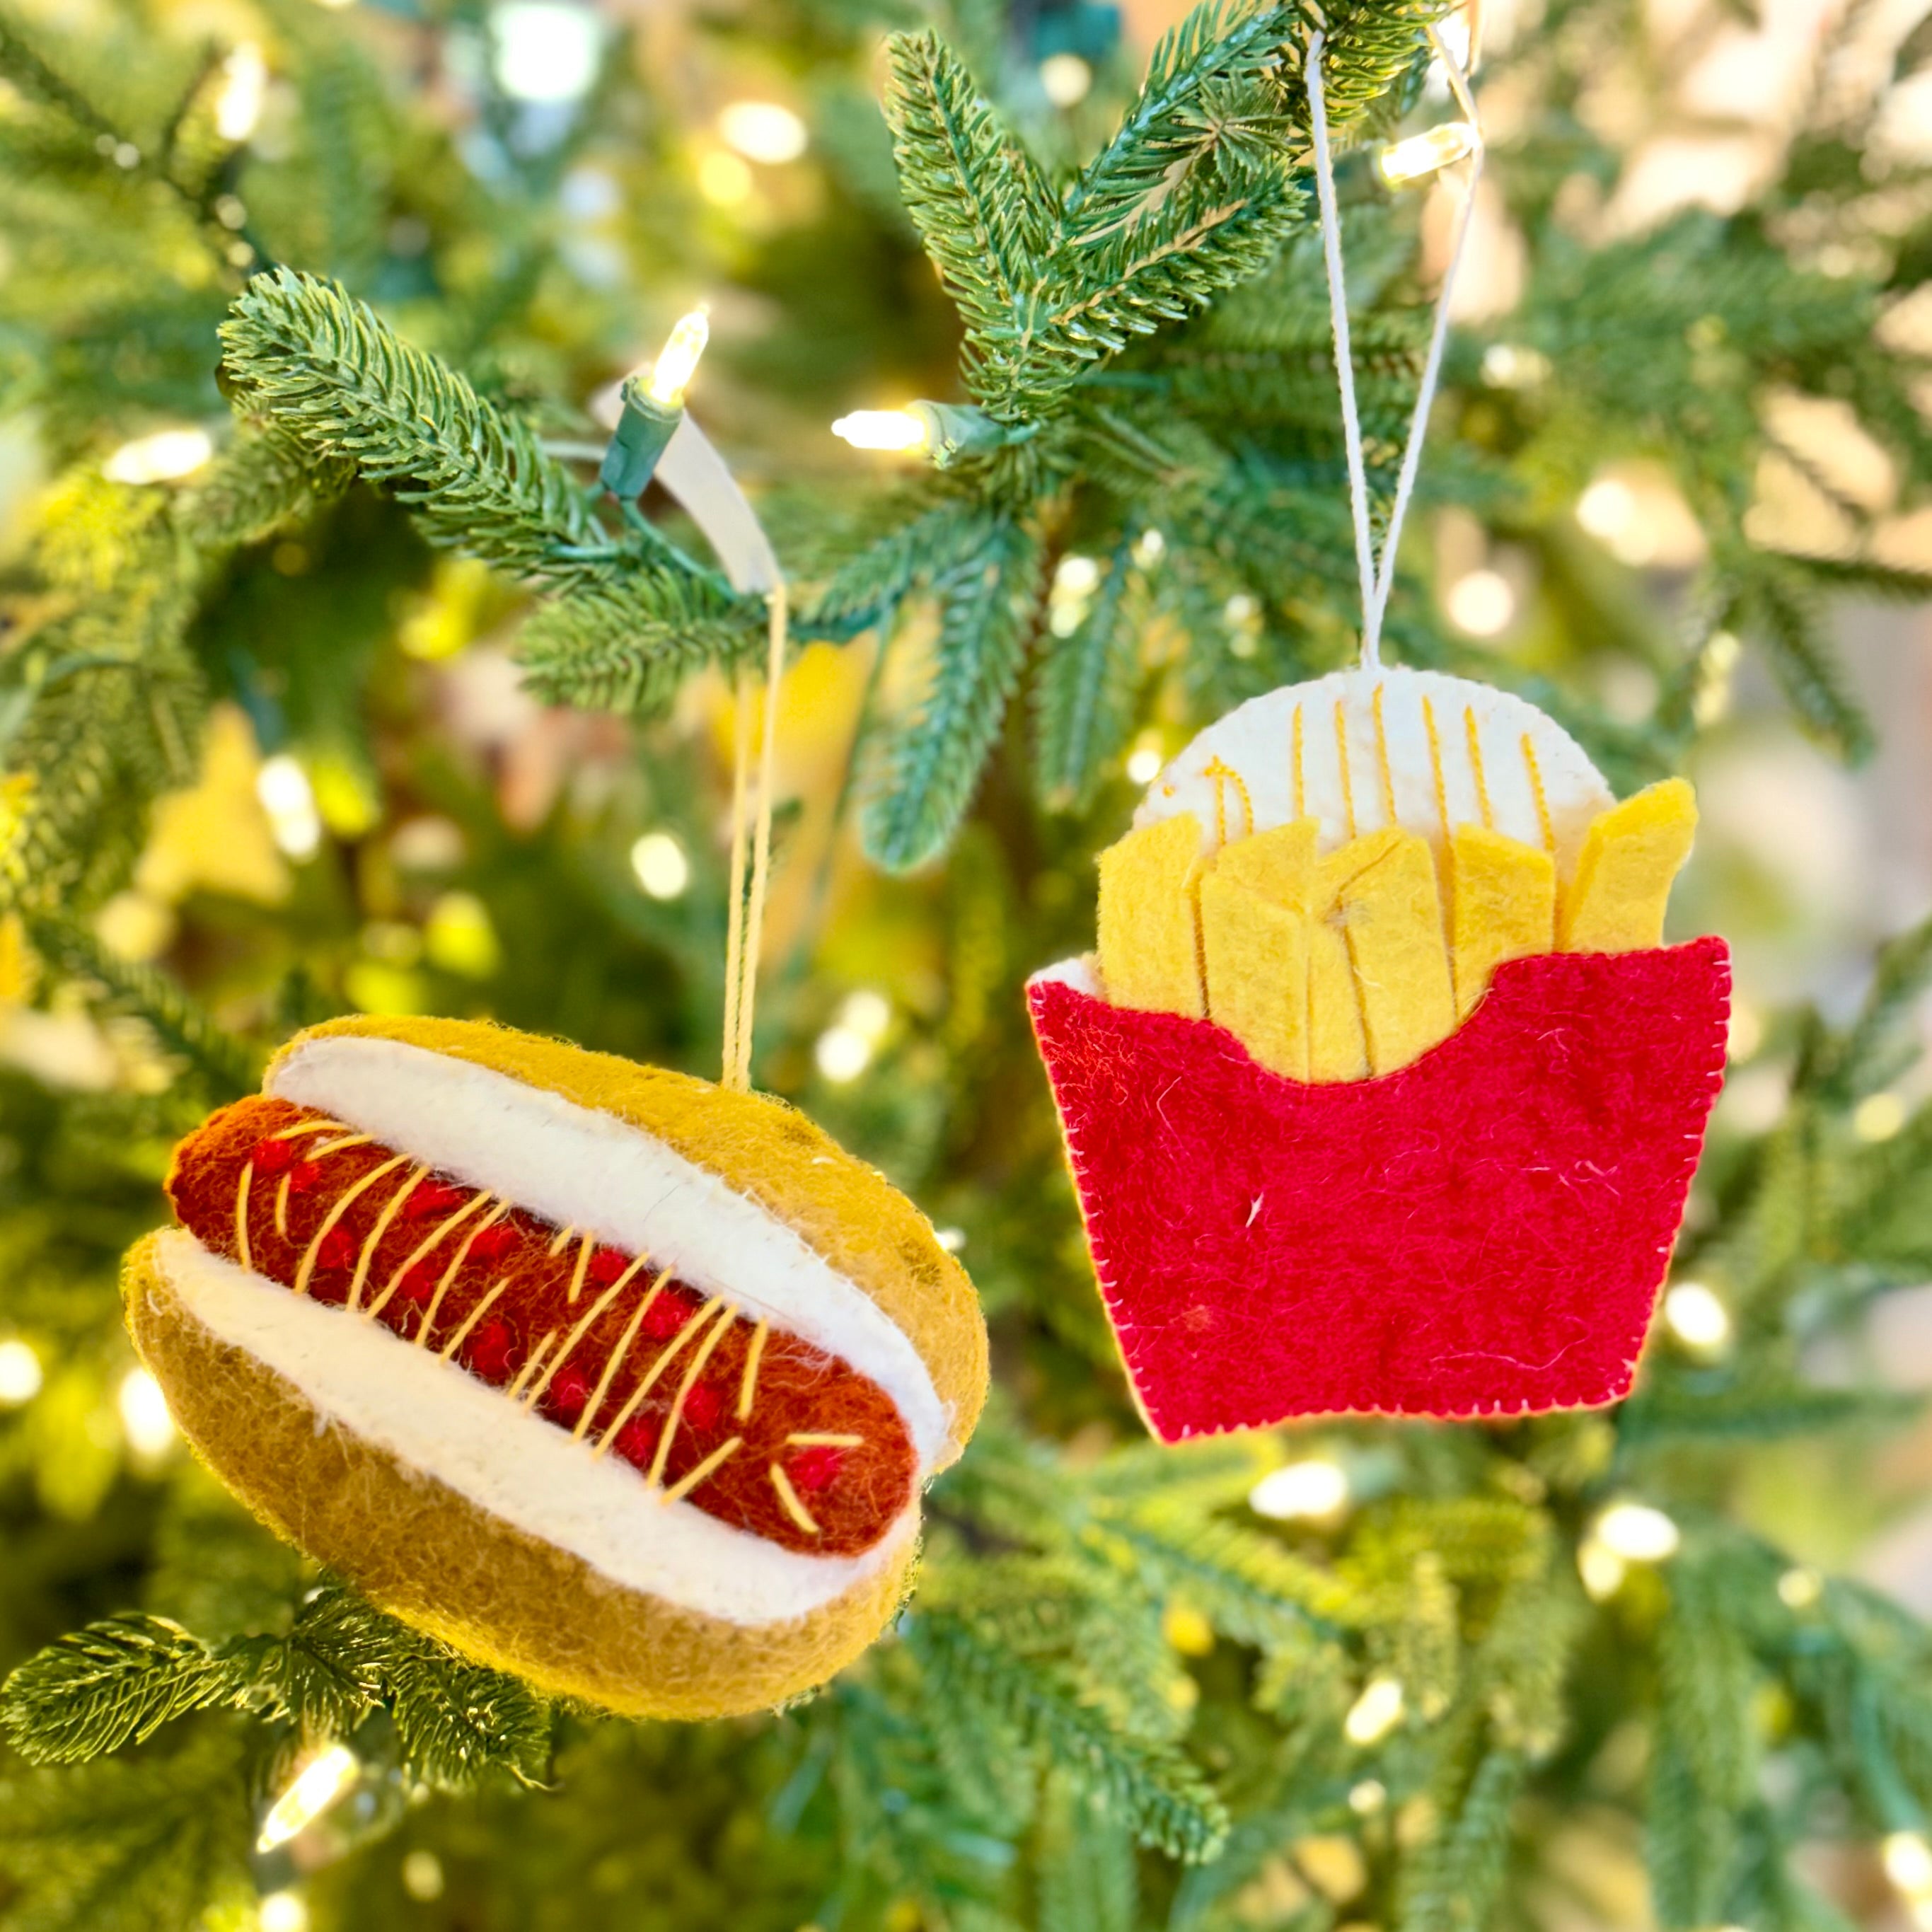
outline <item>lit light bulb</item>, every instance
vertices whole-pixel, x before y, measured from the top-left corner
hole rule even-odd
[[[1819,1602],[1823,1593],[1823,1580],[1816,1570],[1801,1565],[1786,1570],[1780,1576],[1776,1586],[1780,1600],[1788,1608],[1799,1611],[1813,1607]]]
[[[884,1038],[891,1023],[892,1008],[886,997],[872,988],[862,988],[852,992],[842,1002],[838,1016],[838,1024],[856,1034],[874,1046]]]
[[[723,109],[718,118],[718,134],[728,146],[750,161],[779,166],[802,156],[808,146],[808,130],[800,116],[788,107],[775,102],[747,100],[732,103]]]
[[[869,1064],[873,1054],[873,1043],[855,1029],[842,1022],[832,1026],[820,1036],[814,1046],[814,1060],[819,1071],[829,1082],[842,1085],[856,1078]]]
[[[854,411],[835,421],[832,432],[856,449],[907,454],[924,450],[930,442],[929,426],[916,412],[908,410]]]
[[[1043,92],[1052,105],[1064,109],[1077,105],[1091,90],[1094,78],[1093,68],[1080,56],[1070,52],[1059,52],[1048,56],[1040,65],[1039,76]]]
[[[103,470],[109,481],[130,484],[146,484],[178,479],[194,472],[208,462],[213,454],[213,440],[205,430],[190,428],[161,430],[124,444],[109,458]]]
[[[1381,1676],[1370,1680],[1347,1714],[1343,1727],[1347,1741],[1359,1747],[1366,1747],[1380,1740],[1400,1720],[1406,1700],[1401,1682],[1393,1676]]]
[[[1704,1283],[1689,1280],[1676,1283],[1665,1296],[1664,1311],[1666,1324],[1678,1340],[1693,1350],[1712,1352],[1722,1348],[1730,1339],[1732,1325],[1729,1312],[1719,1297]]]
[[[266,1815],[256,1841],[256,1851],[266,1853],[296,1836],[344,1795],[356,1779],[360,1768],[358,1760],[345,1745],[333,1744],[313,1759],[280,1795]]]
[[[1422,179],[1467,157],[1476,149],[1479,139],[1476,129],[1466,121],[1449,122],[1385,147],[1378,157],[1377,166],[1388,186],[1397,188]]]
[[[245,141],[254,131],[260,119],[266,96],[268,76],[266,62],[260,47],[251,41],[237,45],[224,63],[224,82],[214,108],[217,132],[224,140],[237,143]]]
[[[176,1426],[160,1384],[148,1370],[138,1367],[129,1371],[120,1383],[117,1394],[117,1406],[127,1441],[136,1455],[148,1461],[157,1459],[166,1452],[176,1438]]]
[[[1625,1562],[1659,1562],[1673,1555],[1680,1545],[1681,1534],[1675,1522],[1662,1511],[1647,1504],[1621,1502],[1606,1508],[1597,1520],[1594,1529],[1594,1540]]]
[[[494,74],[503,92],[514,98],[535,103],[568,103],[583,98],[596,80],[603,32],[598,16],[589,8],[550,0],[509,0],[494,9],[490,25],[495,45]]]
[[[292,859],[302,860],[313,856],[320,844],[322,826],[313,788],[303,766],[291,755],[283,752],[265,760],[256,777],[256,796],[268,818],[272,834],[278,848]]]
[[[1616,1594],[1626,1580],[1628,1568],[1624,1558],[1600,1542],[1591,1538],[1583,1543],[1578,1551],[1578,1570],[1586,1593],[1595,1601],[1604,1601]]]
[[[0,1407],[17,1407],[32,1400],[38,1392],[43,1382],[43,1372],[38,1355],[29,1343],[14,1338],[0,1343]]]
[[[1636,495],[1628,483],[1616,477],[1602,477],[1593,482],[1583,492],[1576,506],[1576,520],[1588,533],[1612,543],[1628,530],[1639,514]]]
[[[1893,1138],[1905,1126],[1909,1114],[1904,1102],[1896,1094],[1888,1091],[1872,1094],[1860,1102],[1852,1114],[1852,1129],[1859,1139],[1872,1144]]]
[[[1480,568],[1466,573],[1450,587],[1444,601],[1448,614],[1456,626],[1474,637],[1494,637],[1505,631],[1515,617],[1516,596],[1507,579],[1493,569]]]
[[[1126,760],[1125,770],[1130,782],[1142,785],[1150,784],[1159,773],[1166,761],[1162,746],[1157,737],[1144,736],[1135,745]]]
[[[641,836],[633,844],[630,856],[632,868],[644,892],[660,902],[675,899],[686,891],[690,877],[689,862],[680,844],[672,835],[660,830]]]
[[[1259,1514],[1280,1521],[1330,1516],[1341,1510],[1348,1499],[1347,1474],[1340,1464],[1326,1459],[1312,1458],[1290,1462],[1268,1472],[1250,1490],[1249,1506]]]
[[[1932,1896],[1932,1848],[1922,1834],[1912,1831],[1897,1831],[1886,1836],[1882,1847],[1882,1859],[1888,1879],[1907,1899],[1916,1901]]]
[[[701,306],[679,318],[653,368],[647,391],[650,400],[667,409],[680,409],[709,339],[708,310]]]
[[[260,1932],[306,1932],[310,1922],[308,1909],[299,1894],[284,1889],[266,1895],[260,1902],[258,1920]]]

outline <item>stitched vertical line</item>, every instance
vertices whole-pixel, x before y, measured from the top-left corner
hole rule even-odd
[[[1464,713],[1467,744],[1482,820],[1485,830],[1495,830],[1494,816],[1486,782],[1478,723],[1473,710],[1466,706]]]
[[[656,1448],[648,1480],[654,1487],[661,1481],[674,1438],[680,1426],[688,1393],[732,1324],[734,1313],[729,1306],[722,1305],[702,1344],[694,1351],[680,1380],[668,1420]]]
[[[1304,711],[1298,703],[1293,713],[1292,730],[1292,759],[1294,804],[1294,817],[1298,821],[1305,816],[1304,748]]]
[[[646,1314],[670,1276],[672,1270],[668,1266],[646,1291],[628,1322],[616,1348],[606,1363],[592,1395],[572,1431],[573,1440],[581,1440],[590,1426],[632,1346]],[[627,1282],[646,1258],[640,1255],[618,1285]]]
[[[1344,802],[1347,836],[1352,842],[1357,836],[1357,824],[1347,740],[1347,724],[1345,702],[1337,698],[1334,709],[1334,725],[1341,787]]]
[[[814,1536],[820,1534],[820,1526],[807,1510],[782,1466],[775,1461],[769,1466],[768,1475],[782,1505],[793,1522],[806,1533]]]
[[[518,1400],[527,1382],[542,1362],[552,1342],[556,1339],[557,1331],[552,1330],[543,1336],[507,1388],[505,1394],[512,1402]]]
[[[746,1420],[752,1413],[758,1372],[770,1330],[770,1321],[761,1319],[755,1326],[747,1352],[736,1409],[736,1420]]]
[[[276,1193],[274,1205],[274,1225],[277,1234],[284,1240],[288,1239],[286,1212],[290,1188],[290,1176],[285,1173],[280,1179]]]
[[[1384,710],[1385,686],[1378,682],[1372,699],[1372,712],[1380,779],[1387,824],[1393,827],[1398,824],[1391,766],[1388,750]]]
[[[568,1291],[567,1305],[574,1306],[580,1297],[586,1275],[590,1262],[596,1244],[594,1236],[586,1232],[581,1238],[581,1246]]]
[[[382,1163],[350,1186],[329,1210],[301,1258],[292,1290],[298,1297],[306,1294],[322,1242],[356,1199],[377,1181],[410,1161],[407,1154],[398,1154]]]
[[[1520,740],[1521,751],[1534,799],[1544,846],[1547,854],[1553,858],[1556,851],[1553,825],[1547,803],[1543,781],[1530,734],[1525,732]]]
[[[511,1277],[505,1276],[494,1284],[453,1334],[447,1343],[438,1352],[440,1359],[451,1360],[474,1328],[509,1286]]]
[[[242,1167],[238,1183],[236,1211],[236,1239],[240,1264],[243,1269],[252,1270],[252,1258],[248,1224],[248,1218],[254,1162],[252,1156]]]
[[[426,1174],[427,1171],[418,1165],[413,1168],[384,1205],[360,1250],[346,1306],[348,1312],[356,1312],[375,1253],[404,1200]]]
[[[1426,694],[1421,698],[1421,706],[1430,748],[1435,800],[1445,846],[1452,836],[1448,808],[1443,760],[1437,725],[1430,698]]]
[[[414,1346],[425,1347],[445,1297],[466,1260],[474,1241],[486,1230],[505,1217],[510,1210],[510,1204],[505,1199],[468,1232],[439,1280],[413,1341]],[[482,1198],[487,1201],[490,1197],[486,1193]]]

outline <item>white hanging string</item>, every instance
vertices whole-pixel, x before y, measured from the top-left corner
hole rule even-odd
[[[1322,58],[1326,37],[1319,30],[1310,37],[1306,69],[1317,186],[1342,417],[1363,617],[1360,661],[1364,669],[1379,669],[1382,623],[1393,583],[1400,536],[1413,490],[1446,345],[1451,296],[1471,231],[1484,157],[1480,124],[1466,75],[1435,26],[1428,29],[1430,41],[1474,136],[1467,187],[1438,298],[1432,332],[1378,564],[1374,555],[1365,466],[1352,363],[1340,223],[1329,138]]]

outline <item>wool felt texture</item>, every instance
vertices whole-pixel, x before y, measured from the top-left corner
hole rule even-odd
[[[970,1285],[922,1216],[874,1172],[783,1103],[481,1023],[356,1017],[292,1041],[270,1066],[268,1106],[328,1110],[351,1129],[394,1124],[398,1168],[384,1172],[387,1145],[341,1148],[330,1157],[359,1163],[335,1194],[337,1226],[317,1224],[307,1292],[285,1289],[256,1271],[283,1238],[238,1192],[242,1162],[211,1159],[222,1137],[184,1150],[174,1178],[184,1204],[198,1197],[196,1178],[238,1180],[226,1261],[187,1234],[170,1234],[136,1250],[125,1277],[128,1322],[185,1433],[218,1475],[266,1521],[363,1587],[375,1601],[472,1654],[612,1708],[656,1716],[712,1716],[764,1706],[813,1685],[870,1642],[902,1596],[917,1539],[915,1495],[857,1557],[806,1554],[652,1489],[623,1451],[601,1457],[537,1411],[543,1383],[537,1350],[507,1322],[506,1334],[478,1354],[486,1322],[460,1341],[452,1362],[330,1306],[320,1292],[355,1295],[384,1270],[404,1293],[410,1271],[396,1232],[416,1191],[392,1192],[389,1174],[428,1166],[427,1208],[456,1210],[464,1188],[496,1184],[526,1256],[544,1232],[501,1177],[521,1161],[542,1175],[546,1198],[583,1199],[596,1243],[549,1237],[571,1256],[569,1282],[602,1262],[601,1214],[611,1226],[648,1227],[662,1206],[602,1198],[602,1177],[661,1148],[681,1162],[680,1187],[752,1229],[767,1288],[795,1298],[817,1281],[850,1303],[850,1333],[863,1339],[873,1328],[908,1352],[935,1431],[921,1444],[916,1476],[956,1456],[984,1403],[987,1340]],[[488,1174],[441,1171],[408,1133],[412,1078],[422,1082],[423,1140],[475,1155]],[[785,1464],[788,1487],[802,1500],[846,1442],[796,1444],[806,1460]],[[794,1350],[800,1392],[821,1400],[833,1364]],[[696,1347],[724,1359],[723,1316]],[[680,1375],[679,1396],[688,1405],[707,1384]],[[788,1348],[775,1327],[767,1343],[782,1364]],[[730,1258],[699,1240],[707,1268]],[[560,1147],[595,1173],[553,1157]]]
[[[1392,1076],[1344,1084],[1301,1084],[1267,1072],[1228,1034],[1210,1024],[1116,1008],[1058,971],[1030,982],[1029,1006],[1060,1114],[1101,1290],[1133,1390],[1152,1431],[1164,1442],[1332,1413],[1464,1417],[1601,1406],[1628,1393],[1724,1068],[1730,970],[1724,942],[1706,938],[1681,946],[1614,955],[1554,953],[1503,962],[1472,1016],[1445,1041]]]
[[[1309,1003],[1310,1078],[1315,1082],[1351,1082],[1366,1078],[1369,1071],[1368,1050],[1363,1023],[1361,1004],[1346,936],[1339,922],[1325,919],[1311,919],[1307,926]]]
[[[1124,1006],[1198,1017],[1205,1011],[1201,973],[1196,887],[1200,868],[1200,827],[1185,815],[1131,832],[1099,855],[1098,944],[1102,975],[1112,999]]]
[[[391,1040],[498,1071],[522,1083],[639,1128],[765,1210],[868,1297],[914,1345],[948,1418],[944,1438],[923,1451],[928,1474],[956,1460],[976,1422],[988,1387],[988,1342],[976,1298],[963,1267],[940,1246],[928,1218],[876,1170],[854,1158],[804,1114],[784,1102],[480,1021],[352,1015],[310,1029],[292,1040],[269,1064],[264,1090],[275,1092],[312,1044],[339,1040]]]
[[[1694,793],[1682,778],[1672,778],[1646,788],[1598,818],[1589,826],[1574,879],[1566,892],[1558,924],[1558,947],[1570,952],[1623,952],[1660,945],[1671,884],[1690,854],[1697,820]]]
[[[1554,950],[1556,884],[1554,863],[1546,853],[1478,825],[1456,826],[1450,842],[1449,892],[1451,957],[1458,1020],[1467,1018],[1486,992],[1496,968],[1506,960]]]
[[[1388,1073],[1408,1063],[1448,1035],[1455,1023],[1454,998],[1433,861],[1428,844],[1416,834],[1388,828],[1352,841],[1318,863],[1316,879],[1316,901],[1322,915],[1345,934],[1371,1072]]]
[[[137,1352],[166,1390],[178,1426],[196,1452],[265,1525],[345,1575],[388,1612],[480,1660],[524,1676],[543,1690],[643,1718],[693,1720],[755,1712],[799,1695],[834,1676],[874,1640],[905,1598],[916,1556],[916,1538],[908,1533],[835,1598],[797,1618],[748,1627],[680,1606],[657,1594],[620,1585],[578,1556],[479,1508],[453,1486],[335,1422],[249,1350],[225,1342],[195,1318],[168,1277],[160,1234],[131,1250],[122,1277],[124,1312]]]
[[[802,1553],[857,1556],[876,1544],[903,1512],[914,1490],[917,1459],[898,1409],[885,1392],[837,1358],[719,1306],[652,1262],[517,1210],[490,1219],[491,1198],[404,1161],[382,1142],[328,1130],[320,1116],[263,1096],[220,1110],[178,1149],[167,1184],[178,1220],[203,1246],[356,1322],[368,1320],[509,1396],[505,1426],[532,1416],[625,1460],[710,1515]]]
[[[1393,825],[1421,833],[1442,856],[1449,829],[1465,823],[1481,824],[1538,848],[1554,848],[1559,878],[1571,876],[1590,821],[1616,801],[1581,747],[1551,718],[1512,693],[1439,673],[1389,667],[1343,671],[1258,695],[1205,728],[1151,782],[1134,817],[1137,828],[1182,814],[1191,814],[1212,843],[1220,820],[1227,840],[1309,817],[1318,821],[1319,850],[1329,853],[1357,836]]]
[[[1292,1078],[1308,1078],[1308,917],[1313,887],[1316,827],[1305,820],[1223,846],[1198,888],[1208,1016],[1240,1037],[1262,1065]]]

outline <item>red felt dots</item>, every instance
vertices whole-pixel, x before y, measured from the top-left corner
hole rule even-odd
[[[614,1448],[622,1458],[640,1468],[646,1467],[653,1456],[660,1431],[655,1420],[640,1414],[628,1420],[616,1436]]]
[[[590,1281],[600,1286],[608,1286],[618,1279],[630,1265],[632,1258],[614,1248],[599,1246],[591,1256],[587,1271]]]
[[[547,1390],[544,1404],[548,1412],[566,1420],[574,1420],[582,1412],[590,1393],[590,1382],[583,1370],[574,1363],[568,1363],[556,1373]]]
[[[416,1220],[454,1211],[470,1198],[472,1190],[427,1178],[415,1186],[399,1212],[405,1220]]]
[[[522,1232],[511,1218],[505,1218],[479,1230],[470,1246],[471,1257],[486,1262],[500,1260],[517,1246],[522,1240]]]
[[[313,1160],[303,1160],[288,1170],[287,1178],[292,1191],[299,1193],[309,1191],[314,1188],[323,1176],[322,1164]]]
[[[668,1291],[659,1294],[646,1310],[644,1321],[644,1331],[652,1339],[662,1340],[675,1335],[683,1328],[694,1311],[692,1305],[684,1297]]]
[[[357,1258],[358,1246],[348,1229],[340,1222],[326,1232],[317,1250],[317,1265],[326,1270],[339,1270],[352,1268]]]
[[[396,1298],[404,1303],[420,1305],[426,1304],[433,1298],[434,1282],[430,1270],[419,1264],[410,1268],[400,1277],[395,1290]]]
[[[682,1418],[695,1430],[707,1432],[716,1426],[723,1412],[723,1399],[717,1390],[710,1384],[700,1382],[691,1388],[686,1394]]]
[[[810,1445],[796,1452],[786,1462],[787,1473],[795,1489],[802,1493],[818,1493],[827,1489],[836,1479],[844,1462],[846,1451],[836,1444]]]
[[[463,1352],[464,1364],[472,1372],[492,1382],[501,1381],[508,1370],[516,1338],[507,1322],[494,1319],[484,1322],[470,1336]]]
[[[270,1137],[256,1143],[249,1158],[259,1175],[272,1178],[280,1175],[296,1164],[298,1151],[297,1142],[292,1139]]]

